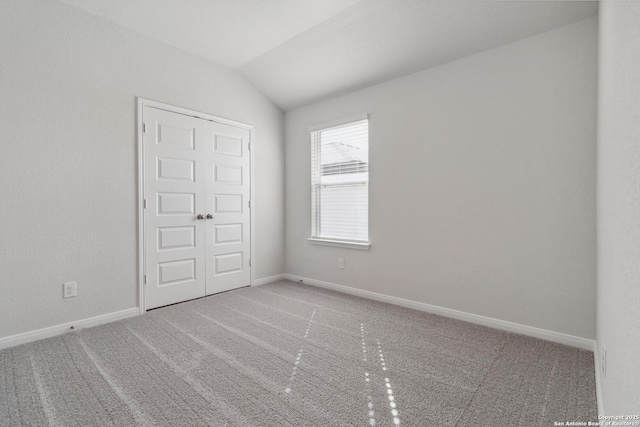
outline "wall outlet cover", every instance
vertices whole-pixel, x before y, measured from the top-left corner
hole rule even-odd
[[[63,284],[63,297],[66,298],[76,297],[77,295],[77,282],[67,282]]]

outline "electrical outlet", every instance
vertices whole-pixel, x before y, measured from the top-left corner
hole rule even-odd
[[[77,295],[77,282],[68,282],[63,284],[63,297],[66,298],[76,297]]]
[[[344,258],[338,258],[338,268],[340,269],[344,269]]]
[[[606,364],[607,360],[606,349],[604,345],[602,346],[601,355],[601,369],[603,377],[606,377]]]

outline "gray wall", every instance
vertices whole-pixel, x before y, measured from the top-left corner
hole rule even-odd
[[[255,161],[256,279],[278,274],[284,271],[284,140],[283,113],[235,72],[53,1],[22,0],[2,0],[0,10],[0,338],[137,306],[137,172],[136,95],[255,125]],[[62,282],[78,280],[78,298],[62,300]]]
[[[286,118],[286,269],[287,273],[586,338],[595,338],[595,161],[597,58],[597,17],[363,90],[288,112]],[[309,126],[360,113],[370,113],[370,252],[312,245],[305,240],[310,232]],[[345,270],[338,269],[337,257],[345,257]]]
[[[607,415],[638,414],[640,407],[640,306],[640,1],[607,1],[600,4],[600,48],[598,128],[598,219],[597,338],[600,353],[606,346],[606,376],[601,372],[602,409]]]

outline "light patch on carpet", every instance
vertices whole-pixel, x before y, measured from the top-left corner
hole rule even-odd
[[[372,427],[376,424],[375,417],[375,412],[373,409],[373,405],[371,393],[371,388],[369,374],[366,367],[367,365],[367,357],[366,344],[364,334],[364,325],[362,322],[360,325],[362,347],[364,366],[365,364],[365,374],[364,372],[365,380],[365,386],[367,397],[367,406],[369,419],[369,423]]]
[[[391,385],[389,378],[385,377],[386,390],[388,397],[391,411],[390,411],[393,418],[394,425],[398,426],[400,423],[399,413],[397,409],[397,404]],[[381,366],[383,371],[387,371],[387,367],[379,338],[377,342],[378,349]]]
[[[291,393],[291,388],[296,375],[297,374],[298,366],[302,357],[303,352],[304,348],[304,344],[302,344],[295,360],[293,370],[291,375],[289,379],[289,383],[288,387],[284,390],[287,394]],[[305,333],[302,340],[307,340],[310,330],[316,311],[316,309],[314,309],[309,320]]]
[[[55,413],[55,409],[48,392],[45,386],[41,375],[34,360],[34,356],[30,355],[29,357],[36,385],[38,392],[42,405],[43,410],[47,419],[49,426],[59,427],[57,426],[63,427],[63,424],[58,421]]]
[[[549,376],[549,380],[547,381],[544,400],[542,407],[540,420],[539,427],[543,427],[543,422],[547,414],[547,406],[549,401],[551,386],[551,379],[554,378],[558,365],[558,359],[555,359]]]
[[[238,329],[198,312],[194,310],[193,312],[221,328],[240,337],[245,340],[271,353],[283,358],[289,358],[291,355],[277,347],[272,345],[267,342],[246,333]],[[247,315],[231,308],[225,307],[229,310],[244,316],[248,316]],[[265,322],[268,325],[276,329],[276,327]]]
[[[134,336],[161,361],[168,366],[175,373],[177,377],[183,380],[208,402],[219,408],[248,423],[249,421],[240,413],[232,407],[220,400],[218,396],[210,391],[207,385],[192,375],[178,364],[173,361],[166,355],[155,347],[147,340],[128,326],[125,328]],[[167,323],[171,324],[168,320]]]
[[[283,310],[277,308],[272,305],[266,304],[246,297],[241,295],[238,295],[239,298],[246,301],[256,305],[264,307],[269,309],[270,311],[280,313],[286,316],[304,320],[307,318],[296,314]],[[352,334],[349,330],[333,326],[327,323],[321,323],[316,320],[316,324],[319,324],[326,328],[348,334]],[[229,309],[237,312],[237,310],[232,309],[234,308],[226,307]],[[244,313],[240,313],[244,315]]]
[[[101,364],[98,357],[80,337],[78,340],[84,351],[92,362],[96,369],[124,404],[128,407],[136,421],[137,425],[144,426],[153,426],[154,424],[151,419],[148,418],[133,399],[129,398],[124,391],[111,376]]]

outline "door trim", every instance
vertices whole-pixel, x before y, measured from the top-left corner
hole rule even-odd
[[[254,212],[255,208],[254,195],[254,126],[237,121],[193,110],[139,97],[137,97],[137,134],[138,156],[138,246],[138,304],[140,314],[144,314],[146,310],[145,301],[145,288],[144,281],[145,269],[144,210],[144,158],[143,135],[143,113],[144,107],[151,107],[175,113],[233,126],[249,130],[249,135],[251,147],[249,151],[250,171],[249,193],[251,202],[250,217],[250,286],[254,284],[254,274],[255,258],[254,253],[255,243],[254,239],[255,221]]]

